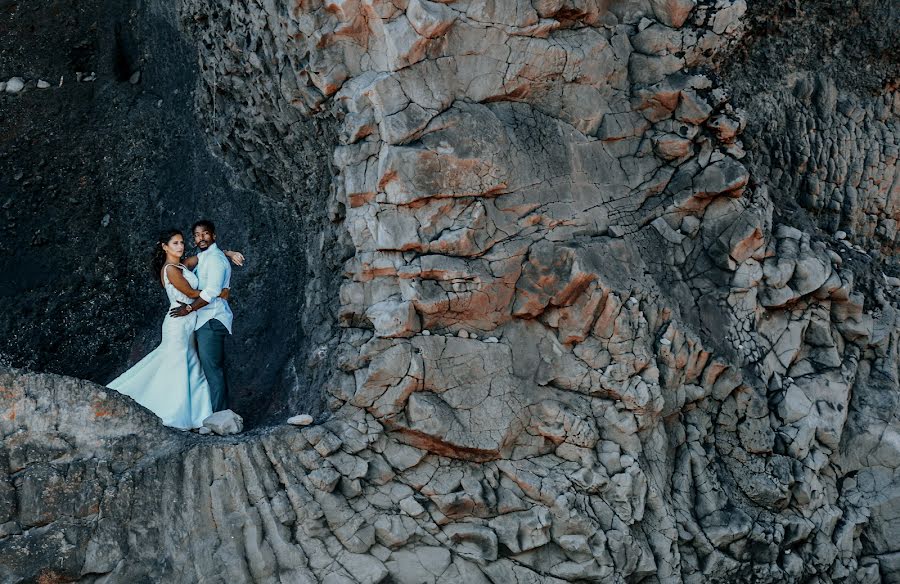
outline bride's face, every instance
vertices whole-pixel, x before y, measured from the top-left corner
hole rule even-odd
[[[167,244],[164,244],[163,247],[166,253],[178,256],[180,259],[183,255],[184,251],[184,240],[181,234],[177,234],[172,237]]]

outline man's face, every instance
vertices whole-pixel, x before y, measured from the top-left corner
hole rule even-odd
[[[208,228],[204,226],[198,226],[193,232],[194,241],[196,246],[202,251],[208,249],[215,241],[216,237],[214,233],[210,232]]]

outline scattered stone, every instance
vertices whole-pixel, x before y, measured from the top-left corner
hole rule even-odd
[[[288,418],[287,423],[288,424],[296,426],[307,426],[313,423],[313,416],[306,414],[300,414]]]
[[[25,85],[24,80],[20,77],[13,77],[7,81],[5,89],[6,93],[12,94],[16,94],[20,92],[24,89]]]
[[[205,426],[201,426],[201,427],[197,429],[197,433],[201,435],[209,435],[213,432],[212,431],[211,429]]]
[[[36,84],[38,89],[46,89],[51,87],[50,83],[42,79],[39,79]]]
[[[218,435],[230,435],[240,433],[243,429],[243,418],[229,409],[220,411],[216,412],[203,420],[203,425]]]
[[[462,329],[458,331],[457,336],[457,337],[467,339],[471,336],[469,334],[466,330]]]
[[[141,78],[141,71],[139,70],[134,72],[133,72],[129,78],[129,82],[131,85],[135,85],[139,83]]]

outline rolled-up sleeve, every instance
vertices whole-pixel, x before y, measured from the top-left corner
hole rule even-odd
[[[210,303],[222,293],[227,273],[227,265],[223,262],[221,258],[209,258],[212,260],[207,268],[206,277],[206,286],[200,293],[200,297],[208,303]]]

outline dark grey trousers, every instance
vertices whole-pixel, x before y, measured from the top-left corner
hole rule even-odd
[[[229,333],[226,327],[218,320],[212,319],[196,331],[196,338],[200,363],[209,385],[213,412],[224,410],[228,408],[228,392],[224,368],[224,361],[225,353],[224,348],[225,340]]]

